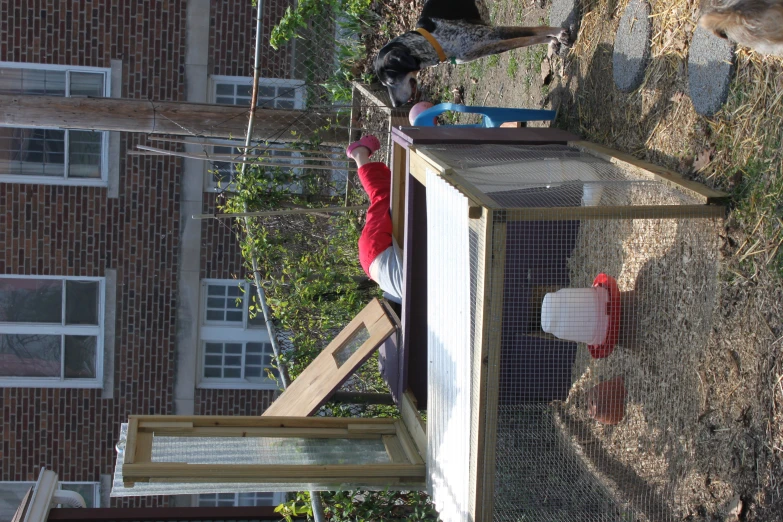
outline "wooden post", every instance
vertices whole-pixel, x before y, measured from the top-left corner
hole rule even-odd
[[[0,95],[0,125],[42,128],[57,128],[199,136],[209,138],[230,138],[246,134],[249,108],[241,106],[112,98],[38,96],[33,95]],[[337,113],[308,111],[265,109],[257,108],[256,113],[256,124],[253,131],[253,138],[261,140],[292,141],[310,138],[314,129],[323,129],[331,118],[332,125],[337,122]],[[347,138],[345,131],[332,129],[320,131],[321,142],[325,144],[343,144]]]

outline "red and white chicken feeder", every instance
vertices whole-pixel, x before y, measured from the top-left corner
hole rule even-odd
[[[601,358],[609,356],[617,343],[619,332],[621,307],[619,290],[615,279],[601,272],[595,279],[592,288],[565,288],[553,293],[547,293],[543,300],[541,314],[541,324],[544,331],[564,340],[586,343],[593,358]]]

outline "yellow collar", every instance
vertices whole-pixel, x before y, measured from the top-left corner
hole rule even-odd
[[[434,37],[426,30],[422,28],[416,28],[414,31],[422,35],[432,46],[438,55],[440,62],[444,62],[448,61],[445,53],[440,45]]]

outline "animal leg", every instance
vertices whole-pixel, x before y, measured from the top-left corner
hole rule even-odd
[[[561,28],[547,27],[498,27],[493,30],[492,36],[499,39],[490,42],[474,46],[464,57],[464,61],[471,61],[488,55],[501,53],[514,49],[533,45],[549,43],[555,41],[570,47],[570,36],[567,30]]]
[[[560,27],[544,27],[546,26],[529,27],[501,26],[499,27],[494,27],[491,33],[491,37],[503,40],[520,38],[525,37],[547,37],[550,39],[556,39],[561,43],[565,45],[570,45],[571,36],[568,30]]]

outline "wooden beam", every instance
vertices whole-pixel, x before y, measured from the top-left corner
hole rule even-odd
[[[209,138],[228,138],[246,135],[249,108],[241,106],[180,102],[169,102],[139,99],[43,96],[31,95],[0,95],[0,125],[40,128],[54,128],[201,136]],[[338,114],[329,112],[320,113],[312,111],[265,109],[257,108],[256,113],[256,123],[253,132],[254,139],[282,141],[299,141],[313,135],[313,129],[319,129],[319,135],[323,143],[343,144],[347,133],[338,129],[326,129],[329,118],[333,123]]]
[[[599,206],[536,208],[511,209],[505,212],[507,221],[549,221],[572,220],[601,219],[650,219],[683,218],[725,218],[726,211],[725,207],[714,205],[630,205],[628,206]]]
[[[342,428],[347,429],[349,424],[393,424],[396,419],[380,418],[317,417],[257,416],[207,416],[147,415],[130,415],[129,420],[129,425],[135,420],[139,422],[163,422],[167,421],[178,422],[191,422],[194,427],[270,427],[293,428]]]
[[[629,154],[621,152],[593,143],[585,141],[577,141],[567,144],[570,146],[601,159],[622,167],[638,175],[659,181],[667,185],[678,189],[697,199],[704,204],[725,203],[729,194],[708,187],[695,181],[686,179],[674,171],[637,158]]]
[[[229,479],[239,482],[262,482],[266,483],[306,480],[321,481],[325,480],[352,481],[359,481],[363,478],[382,478],[386,477],[409,478],[423,478],[425,474],[425,465],[401,464],[309,465],[286,465],[274,464],[270,465],[224,464],[191,464],[159,462],[140,464],[131,464],[123,466],[123,477],[138,482],[151,479],[163,479],[170,478],[208,482],[214,478]]]
[[[403,395],[400,404],[401,417],[421,457],[426,460],[427,439],[426,425],[419,413],[413,393],[408,388]]]

